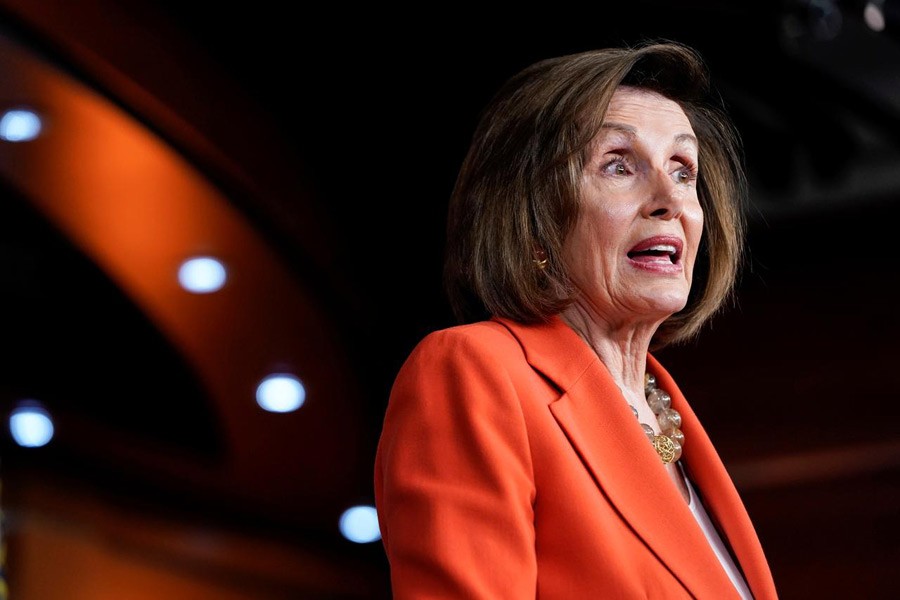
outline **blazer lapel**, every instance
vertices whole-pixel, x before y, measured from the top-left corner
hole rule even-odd
[[[734,589],[686,503],[674,485],[606,367],[584,341],[558,317],[545,324],[526,326],[502,319],[497,319],[511,330],[525,349],[526,358],[533,367],[555,382],[561,391],[560,397],[549,405],[549,409],[599,487],[642,541],[694,596],[724,598],[721,591]],[[686,450],[693,443],[689,427],[686,431]],[[693,414],[683,414],[683,418],[694,419]],[[663,381],[663,386],[671,385],[668,379]]]
[[[659,383],[672,397],[672,405],[682,415],[685,438],[684,459],[692,481],[704,499],[707,510],[718,526],[724,539],[731,547],[738,563],[755,597],[759,599],[777,597],[773,579],[754,527],[732,480],[707,434],[676,384],[669,374],[653,356],[648,356],[648,366],[656,375]]]

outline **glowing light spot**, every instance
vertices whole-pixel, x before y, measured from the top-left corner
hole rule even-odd
[[[297,377],[287,374],[273,374],[263,379],[257,388],[256,399],[258,404],[267,411],[283,413],[297,410],[305,401],[305,387]]]
[[[180,284],[188,291],[196,293],[209,293],[217,291],[222,288],[227,278],[226,269],[220,261],[211,257],[195,257],[184,262],[179,269],[178,276]]]
[[[52,420],[48,412],[37,404],[24,403],[13,411],[9,418],[9,428],[15,442],[24,447],[38,447],[46,445],[52,438],[54,434],[54,428]]]
[[[37,114],[29,110],[19,109],[6,111],[0,120],[0,138],[6,141],[13,142],[22,142],[32,140],[38,136],[42,128],[41,119]]]
[[[865,6],[863,12],[863,17],[866,24],[872,31],[880,32],[885,29],[886,23],[884,13],[880,5],[874,2],[868,2]]]
[[[368,543],[376,541],[381,538],[376,509],[371,506],[355,506],[346,510],[340,518],[339,525],[342,535],[347,539],[356,543]]]

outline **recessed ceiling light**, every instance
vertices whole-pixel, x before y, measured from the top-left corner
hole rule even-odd
[[[349,508],[340,516],[339,527],[341,532],[344,537],[349,540],[356,543],[368,543],[376,541],[381,538],[376,509],[371,506],[365,506],[361,505]]]
[[[217,291],[223,287],[227,278],[227,272],[222,262],[214,258],[204,256],[189,259],[182,264],[178,273],[178,279],[183,288],[194,293],[209,293]]]
[[[0,119],[0,138],[6,141],[13,142],[23,142],[33,140],[40,134],[42,127],[42,123],[40,118],[35,112],[25,109],[14,109],[6,111]]]
[[[257,388],[256,399],[258,404],[267,411],[280,413],[291,412],[301,407],[305,401],[305,389],[301,381],[296,377],[289,374],[280,373],[271,375],[263,379]]]
[[[13,410],[9,418],[9,428],[13,438],[18,445],[25,447],[38,447],[46,445],[52,438],[54,434],[54,426],[49,413],[42,407],[33,401],[25,401]]]

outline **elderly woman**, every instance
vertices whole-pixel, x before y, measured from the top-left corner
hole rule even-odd
[[[375,493],[383,540],[390,566],[394,598],[541,599],[661,598],[770,599],[778,597],[764,553],[737,491],[704,430],[672,378],[650,352],[693,336],[731,294],[742,253],[742,205],[746,190],[739,139],[724,111],[712,99],[708,74],[700,55],[684,45],[665,42],[586,52],[542,61],[523,70],[502,88],[483,115],[451,198],[445,271],[448,293],[460,324],[426,335],[403,364],[392,389],[376,458]]]

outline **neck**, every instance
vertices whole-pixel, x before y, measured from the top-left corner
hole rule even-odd
[[[562,320],[577,333],[595,352],[607,368],[627,399],[644,402],[644,376],[646,368],[646,358],[653,335],[662,321],[657,321],[650,323],[632,323],[616,326],[599,317],[591,311],[577,304],[574,304],[561,313]]]

